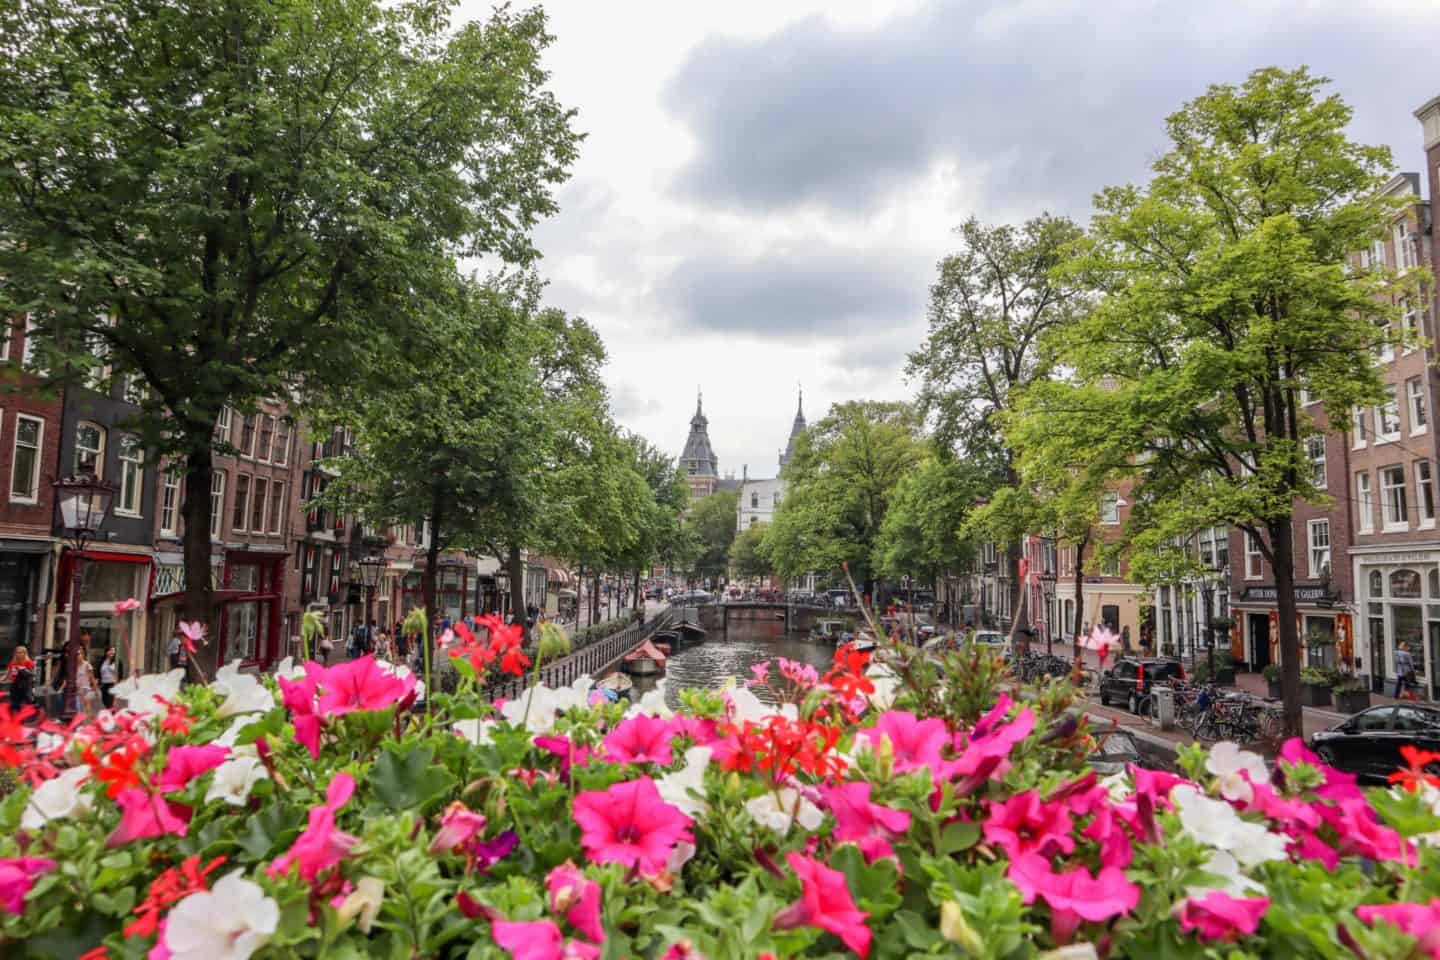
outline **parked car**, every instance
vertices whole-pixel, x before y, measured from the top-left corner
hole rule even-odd
[[[1186,679],[1181,662],[1172,659],[1125,657],[1119,660],[1102,674],[1099,685],[1100,704],[1108,706],[1111,702],[1125,704],[1131,713],[1138,713],[1147,708],[1153,686],[1157,683],[1167,683]]]
[[[1440,751],[1440,709],[1416,704],[1400,704],[1374,707],[1356,714],[1341,724],[1312,735],[1311,746],[1324,762],[1340,770],[1354,774],[1367,782],[1384,782],[1393,771],[1407,765],[1400,753],[1402,746],[1413,745],[1423,750]],[[1434,764],[1432,772],[1440,774],[1440,764]]]
[[[999,652],[1007,658],[1012,654],[1008,638],[1005,634],[997,631],[979,630],[973,636],[972,642],[976,645]]]

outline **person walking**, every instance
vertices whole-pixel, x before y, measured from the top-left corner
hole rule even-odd
[[[1415,684],[1415,671],[1413,659],[1406,642],[1400,642],[1395,654],[1395,665],[1396,675],[1393,697],[1400,698],[1413,688]],[[1413,698],[1413,693],[1408,695]]]
[[[108,648],[98,670],[99,678],[99,686],[101,701],[105,709],[112,709],[114,704],[113,688],[123,675],[118,659],[116,648],[112,646]]]
[[[167,647],[167,660],[169,669],[185,668],[185,651],[181,635],[177,626],[173,632]]]
[[[26,646],[17,646],[7,667],[5,676],[8,687],[9,702],[12,714],[33,702],[33,691],[35,664]]]

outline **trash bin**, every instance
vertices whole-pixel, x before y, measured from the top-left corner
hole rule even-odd
[[[1156,710],[1152,722],[1156,723],[1163,732],[1173,729],[1175,725],[1175,701],[1173,688],[1166,686],[1157,686],[1154,691],[1156,702]]]

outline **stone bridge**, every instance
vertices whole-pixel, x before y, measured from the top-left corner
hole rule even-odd
[[[783,621],[787,632],[810,632],[818,620],[836,618],[844,613],[822,604],[800,604],[780,602],[746,601],[734,601],[687,608],[687,619],[698,619],[699,623],[709,631],[726,632],[731,622]]]

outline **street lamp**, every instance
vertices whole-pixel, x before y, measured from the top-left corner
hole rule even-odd
[[[1208,655],[1210,683],[1214,683],[1216,675],[1215,650],[1217,640],[1214,622],[1214,594],[1223,578],[1227,578],[1228,570],[1222,571],[1212,566],[1205,566],[1202,575],[1202,594],[1205,606],[1206,628],[1209,649]]]
[[[83,469],[77,474],[52,482],[65,535],[73,545],[75,556],[72,573],[71,617],[68,631],[70,642],[79,641],[79,609],[83,571],[84,551],[87,543],[95,539],[109,511],[115,491],[115,487],[98,479],[92,471]],[[62,660],[62,672],[66,667]]]
[[[1045,602],[1047,656],[1053,655],[1053,643],[1055,599],[1057,584],[1057,571],[1048,554],[1044,557],[1044,567],[1039,577]]]
[[[372,613],[374,594],[387,563],[383,556],[375,555],[370,555],[359,561],[363,584],[366,590],[365,611],[365,620],[364,627],[368,645],[374,645],[374,638],[371,632]]]

